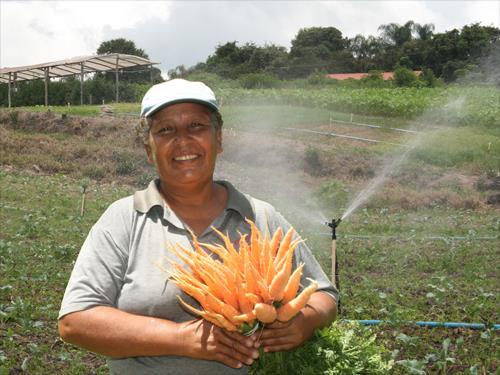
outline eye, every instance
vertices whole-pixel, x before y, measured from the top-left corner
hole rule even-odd
[[[171,126],[167,125],[162,125],[157,129],[156,133],[160,135],[171,134],[174,130],[175,129]]]
[[[208,125],[198,122],[194,122],[189,125],[190,130],[194,131],[201,130],[208,128]]]

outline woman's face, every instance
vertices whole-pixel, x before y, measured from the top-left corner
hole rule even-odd
[[[180,103],[167,106],[153,115],[149,135],[149,144],[145,146],[149,162],[155,165],[162,183],[169,185],[180,185],[204,183],[212,180],[217,154],[222,152],[222,136],[221,129],[217,129],[212,125],[210,109],[203,105],[195,103]]]

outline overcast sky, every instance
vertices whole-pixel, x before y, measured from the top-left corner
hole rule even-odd
[[[377,27],[382,24],[395,23],[403,24],[410,19],[420,24],[433,23],[437,33],[475,23],[500,27],[500,0],[484,1],[151,1],[18,1],[0,0],[0,67],[9,67],[41,63],[94,53],[102,41],[120,37],[133,40],[137,47],[144,49],[151,59],[160,63],[160,69],[164,72],[181,64],[189,66],[206,60],[217,45],[230,41],[253,42],[257,44],[272,43],[288,47],[300,28],[316,26],[335,26],[346,36],[352,37],[357,34],[378,35]]]

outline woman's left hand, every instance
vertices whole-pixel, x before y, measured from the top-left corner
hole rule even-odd
[[[276,321],[266,326],[261,333],[260,338],[256,343],[257,347],[262,347],[265,352],[273,352],[290,350],[300,345],[306,341],[312,336],[314,329],[306,324],[306,318],[303,312],[299,312],[294,318],[287,322],[282,322]],[[259,332],[255,333],[259,338]]]
[[[316,328],[323,327],[329,324],[335,319],[336,313],[336,304],[331,296],[322,292],[315,292],[311,297],[307,305],[293,318],[287,322],[282,322],[276,321],[271,324],[265,326],[259,337],[259,332],[255,332],[256,337],[255,348],[262,347],[265,352],[273,352],[290,350],[302,344],[311,338]]]

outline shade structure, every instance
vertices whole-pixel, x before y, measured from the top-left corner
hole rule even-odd
[[[118,73],[121,69],[139,66],[149,66],[150,68],[157,63],[143,57],[132,55],[116,53],[110,54],[74,57],[69,59],[27,66],[12,67],[0,68],[0,83],[8,83],[9,93],[9,108],[10,106],[10,89],[12,84],[17,82],[31,80],[44,79],[47,88],[49,78],[59,78],[76,75],[80,75],[80,79],[83,86],[83,78],[85,73],[90,73],[111,71],[115,71],[116,83],[116,101],[119,101],[119,77]],[[48,106],[48,93],[46,88],[45,103]],[[83,91],[81,101],[83,104]]]

